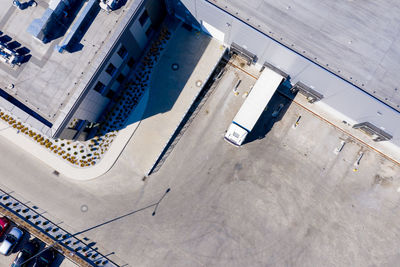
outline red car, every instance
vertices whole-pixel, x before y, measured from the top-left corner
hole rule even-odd
[[[1,217],[0,220],[0,236],[1,238],[4,234],[6,230],[9,225],[10,221],[5,217]]]

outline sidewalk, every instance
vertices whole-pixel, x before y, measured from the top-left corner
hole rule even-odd
[[[42,146],[26,137],[24,134],[18,132],[13,128],[2,122],[0,123],[6,127],[0,129],[0,135],[16,145],[20,148],[30,153],[60,173],[70,178],[77,180],[87,180],[95,178],[105,173],[113,166],[116,161],[131,137],[139,125],[148,101],[149,94],[147,90],[143,96],[143,98],[129,118],[130,121],[137,121],[136,123],[129,125],[125,128],[119,131],[110,148],[101,160],[94,166],[84,168],[76,167],[56,155]]]

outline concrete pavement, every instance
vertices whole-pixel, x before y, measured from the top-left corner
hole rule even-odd
[[[398,190],[400,186],[399,167],[344,133],[278,94],[256,128],[257,138],[238,149],[223,141],[224,132],[243,101],[242,96],[253,82],[248,75],[229,65],[212,93],[159,171],[144,181],[131,162],[131,157],[126,149],[111,170],[97,179],[86,181],[76,181],[52,174],[53,170],[33,157],[14,148],[12,144],[0,140],[1,151],[9,156],[0,160],[1,183],[30,201],[75,231],[90,230],[84,233],[86,237],[131,266],[222,266],[262,266],[269,265],[338,266],[395,265],[400,259],[396,251],[400,234],[399,221],[396,211],[400,202]],[[285,108],[276,121],[270,120],[271,109],[284,102]],[[155,216],[153,204],[158,202],[168,187],[172,189],[160,203]],[[357,172],[352,171],[360,151],[364,153]],[[343,139],[347,142],[340,154],[333,153]],[[239,95],[235,96],[232,89],[240,78],[242,82],[238,89]],[[292,127],[299,115],[303,117],[297,129]],[[87,205],[87,212],[81,212],[81,205]]]

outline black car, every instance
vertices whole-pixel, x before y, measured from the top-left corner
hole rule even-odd
[[[51,249],[48,249],[47,248],[37,256],[34,263],[33,267],[50,267],[54,261],[56,257],[56,253],[54,249],[50,248]]]
[[[38,252],[40,248],[40,244],[38,240],[37,239],[33,239],[24,245],[24,246],[17,255],[14,261],[11,266],[12,267],[20,267],[27,266],[28,263],[33,261],[34,260],[29,258],[35,255]],[[27,261],[29,259],[31,260]]]

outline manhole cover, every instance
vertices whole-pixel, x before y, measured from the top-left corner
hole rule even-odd
[[[82,205],[81,208],[82,213],[83,212],[87,212],[88,210],[88,206],[86,205]]]
[[[172,70],[175,71],[179,69],[179,65],[177,63],[173,63],[171,66]]]

